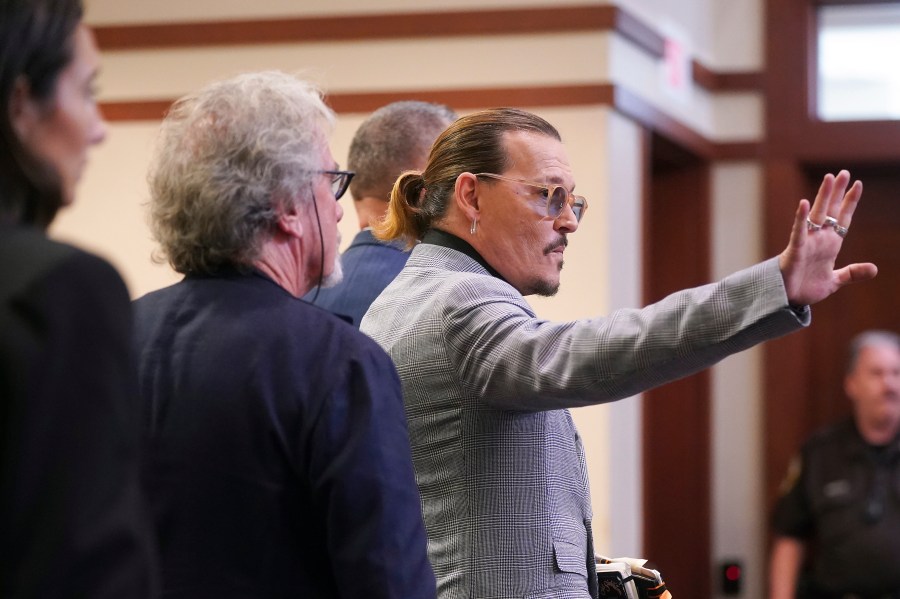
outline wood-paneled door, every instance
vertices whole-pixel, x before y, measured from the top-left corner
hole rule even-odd
[[[771,468],[769,505],[774,497],[773,485],[777,485],[786,469],[788,459],[812,431],[826,424],[835,422],[850,414],[850,406],[842,388],[847,345],[854,335],[869,328],[883,328],[900,332],[900,189],[900,165],[844,164],[840,165],[864,182],[864,195],[842,249],[838,266],[853,262],[873,261],[879,266],[880,274],[875,280],[849,287],[814,307],[812,325],[808,330],[769,344],[769,373],[766,399],[767,445]],[[813,193],[825,172],[834,172],[839,166],[802,167],[798,177],[804,187]]]
[[[881,268],[877,279],[842,291],[814,307],[811,328],[765,345],[765,506],[770,510],[791,457],[812,429],[850,413],[841,386],[847,341],[857,332],[872,327],[900,330],[897,306],[900,291],[900,121],[823,122],[816,118],[816,9],[823,4],[862,4],[861,0],[766,0],[766,100],[765,197],[766,249],[771,255],[783,249],[786,227],[800,197],[812,198],[823,174],[845,168],[864,182],[863,198],[840,257],[839,266],[852,261],[873,261]]]
[[[705,371],[645,393],[643,413],[644,531],[645,554],[661,572],[675,596],[701,598],[710,597],[710,468],[710,376]],[[652,303],[675,291],[708,283],[710,279],[710,181],[709,162],[659,135],[648,135],[649,171],[645,186],[645,252],[644,269],[645,303]]]

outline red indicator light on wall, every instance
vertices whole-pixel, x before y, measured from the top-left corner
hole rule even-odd
[[[743,569],[740,562],[732,561],[734,562],[726,562],[721,565],[721,574],[720,581],[723,595],[733,596],[740,595],[742,586]]]

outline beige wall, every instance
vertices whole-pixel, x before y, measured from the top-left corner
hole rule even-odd
[[[100,81],[105,99],[117,100],[176,97],[206,82],[246,71],[273,68],[302,73],[331,92],[364,91],[369,92],[417,89],[450,89],[489,84],[496,86],[594,82],[603,80],[605,73],[606,34],[548,34],[532,36],[494,36],[484,39],[470,37],[403,40],[371,40],[363,42],[326,42],[295,45],[279,44],[228,48],[225,61],[222,48],[208,48],[111,52],[106,55]],[[592,60],[576,61],[560,66],[562,56],[591,56]]]
[[[753,141],[762,133],[762,117],[758,93],[712,94],[694,87],[676,98],[663,87],[660,63],[617,35],[581,33],[475,38],[425,38],[383,41],[288,44],[249,47],[105,53],[101,87],[103,100],[171,98],[211,80],[241,71],[268,68],[302,71],[332,92],[355,92],[615,82],[714,141]],[[566,142],[581,193],[591,201],[589,214],[569,244],[561,291],[556,298],[532,301],[539,314],[550,319],[581,318],[641,304],[640,269],[641,126],[608,108],[587,106],[535,110],[558,126]],[[135,297],[178,279],[168,267],[150,262],[153,245],[144,221],[145,175],[156,131],[156,123],[114,123],[106,143],[96,150],[80,190],[78,204],[61,215],[51,232],[104,254],[121,270]],[[757,499],[760,495],[758,354],[749,351],[714,369],[713,507],[714,555],[741,558],[748,564],[748,597],[761,596],[752,579],[761,572],[762,530]],[[588,454],[598,551],[612,555],[641,555],[640,398],[574,411]],[[435,0],[424,5],[417,0],[261,0],[250,3],[243,0],[87,0],[89,21],[96,24],[260,18],[275,16],[459,9],[553,5],[549,0]],[[663,33],[676,37],[707,65],[723,71],[760,69],[760,0],[622,0],[617,3]],[[712,270],[718,276],[759,259],[759,171],[755,164],[723,164],[713,169],[714,228]],[[331,145],[337,161],[344,162],[350,137],[365,114],[341,114]],[[346,215],[340,227],[346,246],[356,229],[350,200],[343,200]],[[566,4],[607,4],[569,0]]]

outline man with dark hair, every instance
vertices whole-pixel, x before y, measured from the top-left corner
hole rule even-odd
[[[843,390],[852,404],[852,417],[815,433],[792,462],[774,513],[774,538],[770,567],[770,599],[895,598],[900,596],[900,414],[900,335],[878,330],[861,333],[851,343]]]
[[[356,173],[350,185],[360,230],[342,256],[343,281],[334,287],[311,290],[306,298],[334,313],[350,318],[357,327],[371,303],[402,269],[410,255],[403,242],[385,242],[374,238],[371,227],[385,216],[394,182],[402,172],[423,169],[433,143],[439,134],[456,119],[455,113],[444,105],[415,101],[400,101],[385,106],[372,113],[356,131],[349,150],[348,168]]]
[[[494,109],[462,116],[436,140],[424,171],[403,174],[395,184],[387,217],[377,234],[416,245],[405,267],[368,310],[360,327],[390,353],[400,373],[431,558],[441,599],[538,597],[559,599],[597,597],[589,495],[583,446],[567,408],[621,399],[700,370],[737,351],[808,325],[810,306],[851,282],[869,279],[877,273],[873,264],[854,264],[835,270],[834,263],[862,191],[860,182],[849,187],[849,172],[826,176],[814,204],[800,200],[787,248],[778,256],[706,286],[679,292],[643,309],[619,310],[607,316],[556,323],[538,318],[523,296],[556,293],[568,239],[588,210],[588,199],[574,193],[575,179],[559,132],[541,117],[518,109]]]

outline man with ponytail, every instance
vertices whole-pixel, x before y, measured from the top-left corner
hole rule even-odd
[[[825,176],[814,204],[801,200],[785,252],[711,285],[679,292],[643,309],[620,310],[596,318],[560,323],[539,319],[524,298],[529,294],[552,295],[557,291],[566,245],[589,207],[586,199],[573,193],[576,182],[559,134],[552,125],[536,115],[516,109],[493,109],[461,117],[438,138],[423,172],[405,173],[394,185],[387,219],[375,233],[385,240],[401,239],[414,248],[404,269],[366,313],[360,329],[373,337],[393,357],[402,381],[415,467],[429,541],[428,547],[441,599],[498,597],[597,598],[588,486],[582,445],[567,408],[618,400],[703,369],[729,355],[763,341],[803,328],[810,322],[810,306],[849,283],[874,277],[877,269],[871,264],[854,264],[835,271],[834,264],[862,190],[858,182],[848,189],[849,173]]]

